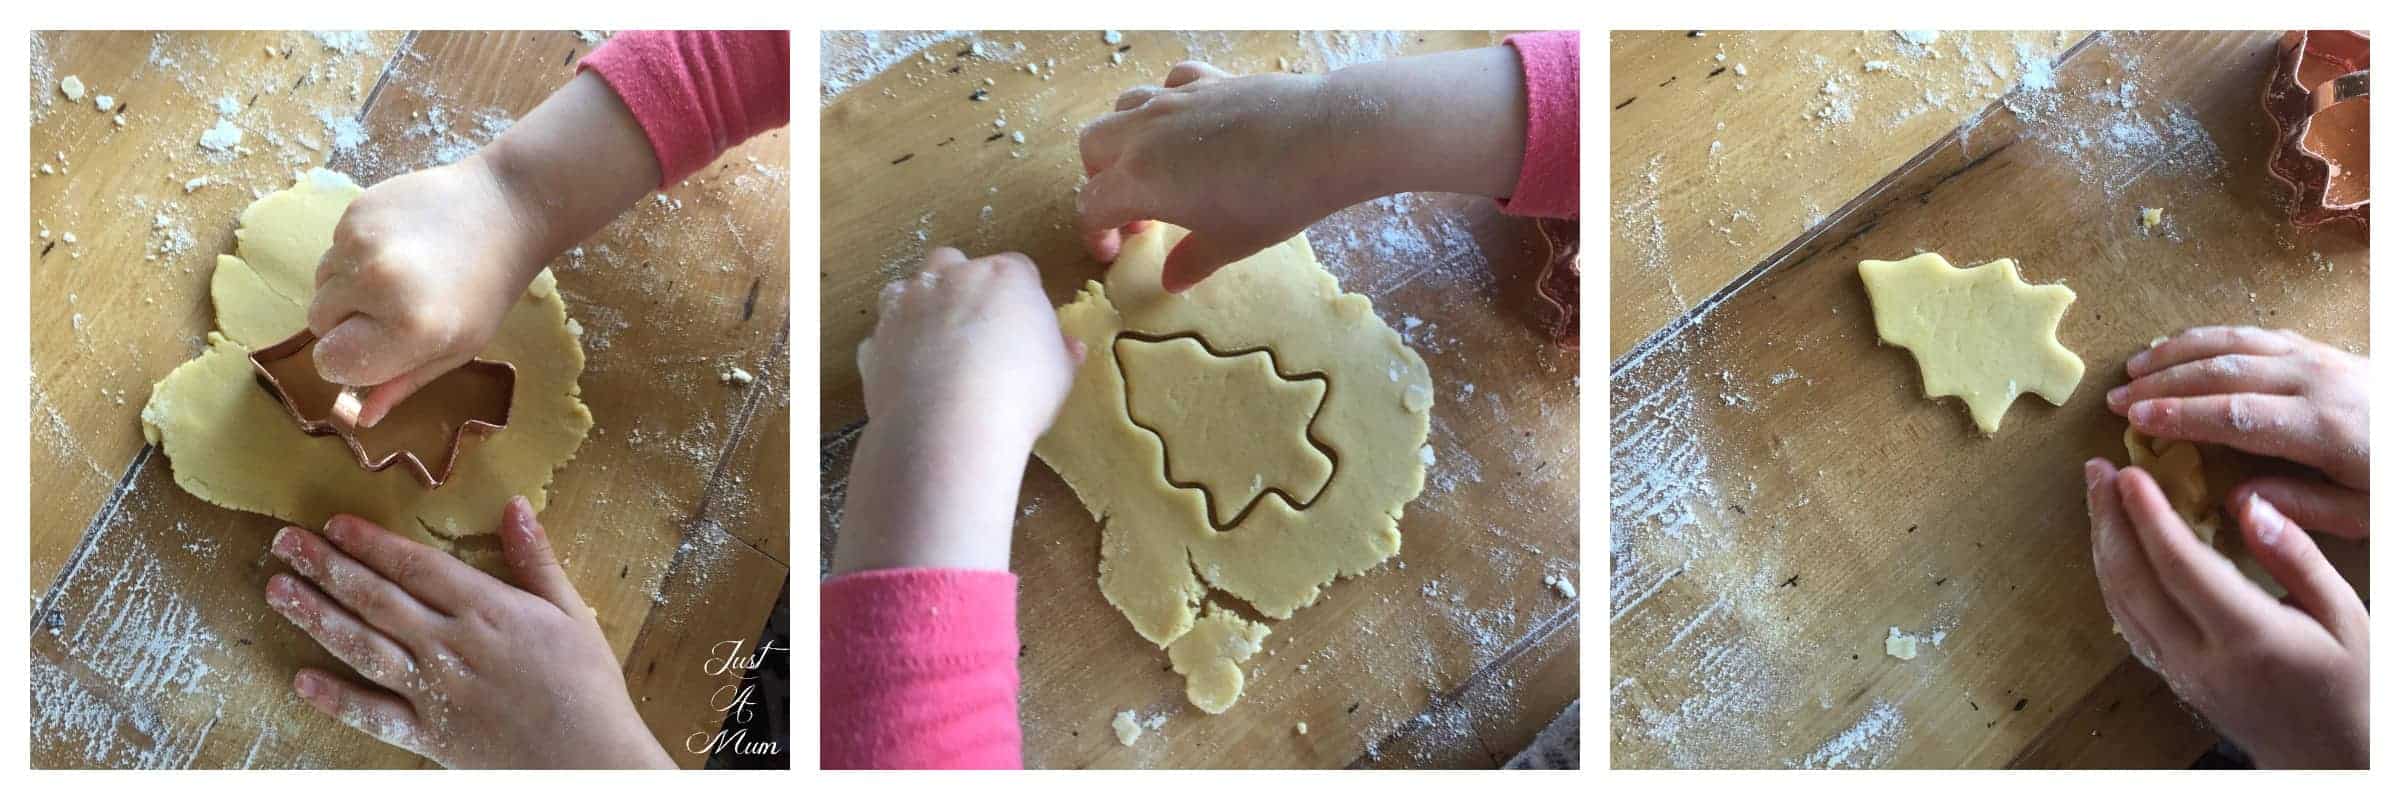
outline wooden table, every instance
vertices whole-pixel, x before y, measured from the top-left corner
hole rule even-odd
[[[2357,227],[2298,232],[2285,223],[2263,168],[2269,137],[2258,99],[2277,34],[1945,34],[1925,48],[1890,33],[1646,33],[1613,37],[1611,479],[1612,760],[1617,767],[2186,767],[2216,739],[2112,633],[2092,572],[2079,462],[2096,455],[2124,461],[2123,422],[2104,409],[2105,390],[2124,381],[2121,362],[2156,336],[2205,322],[2289,327],[2363,354],[2368,343],[2367,242]],[[1977,434],[1957,400],[1926,401],[1910,354],[1878,344],[1856,263],[1936,250],[1962,266],[2013,256],[2030,282],[2064,282],[2078,292],[2059,337],[2089,365],[2083,382],[2063,408],[2021,399],[1992,438]],[[1911,662],[1885,656],[1882,644],[1891,628],[1934,638]],[[2160,231],[2138,224],[2140,207],[2166,209]]]
[[[277,521],[212,507],[177,488],[164,454],[145,444],[137,418],[152,383],[198,351],[214,317],[206,289],[216,254],[231,251],[235,215],[257,195],[289,186],[295,172],[323,164],[369,183],[465,154],[565,82],[598,38],[562,31],[503,33],[38,33],[34,39],[32,210],[32,278],[32,574],[38,590],[32,645],[32,764],[45,767],[402,767],[429,763],[323,718],[288,689],[295,668],[336,663],[261,602],[265,580],[282,568],[264,549]],[[788,138],[781,130],[760,137],[636,209],[554,265],[589,358],[581,385],[597,425],[572,462],[557,472],[544,521],[579,591],[597,610],[647,723],[686,766],[704,761],[683,744],[722,723],[710,696],[740,677],[706,674],[703,663],[720,641],[754,642],[788,576]],[[222,116],[244,129],[245,155],[211,159],[196,142]],[[124,123],[56,91],[68,74],[125,105]],[[364,142],[334,136],[326,120],[356,120]],[[719,381],[725,364],[757,374],[747,387]]]
[[[1318,253],[1352,291],[1365,291],[1427,361],[1437,385],[1431,444],[1439,456],[1424,496],[1408,507],[1397,561],[1332,586],[1321,603],[1273,625],[1266,651],[1249,662],[1249,693],[1227,714],[1211,717],[1189,706],[1162,652],[1141,639],[1097,591],[1098,527],[1063,482],[1038,461],[1028,466],[1011,567],[1022,577],[1020,620],[1026,760],[1029,767],[1211,766],[1215,767],[1494,766],[1508,759],[1578,694],[1578,603],[1544,585],[1546,575],[1583,583],[1577,573],[1577,362],[1533,331],[1531,279],[1543,250],[1527,221],[1499,216],[1487,200],[1406,194],[1346,210],[1309,231]],[[1077,127],[1107,110],[1118,91],[1160,78],[1174,61],[1201,57],[1240,74],[1282,68],[1313,72],[1361,60],[1497,44],[1493,33],[1126,33],[1116,46],[1090,31],[961,35],[826,33],[822,171],[824,264],[821,268],[826,550],[838,525],[848,457],[864,417],[853,351],[873,325],[872,298],[883,282],[914,270],[930,248],[949,243],[974,255],[1014,248],[1041,263],[1050,297],[1060,303],[1103,268],[1084,255],[1073,233]],[[1118,745],[1109,722],[1125,708],[1158,725],[1130,748]],[[993,133],[1023,131],[1024,144]]]

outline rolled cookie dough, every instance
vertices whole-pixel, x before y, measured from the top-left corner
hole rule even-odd
[[[546,488],[555,469],[570,459],[593,423],[579,396],[578,379],[585,361],[551,274],[545,269],[512,307],[482,358],[511,362],[518,371],[507,428],[465,446],[451,481],[427,491],[403,469],[366,473],[338,439],[303,435],[283,408],[255,379],[248,353],[302,329],[318,259],[330,245],[334,225],[361,189],[345,175],[320,169],[245,208],[238,220],[236,255],[220,255],[210,285],[218,323],[202,353],[159,380],[141,413],[145,436],[166,452],[177,484],[206,502],[314,527],[336,513],[350,513],[491,567],[498,563],[490,546],[461,548],[460,538],[496,531],[505,502],[523,493],[537,510],[546,506]],[[413,398],[377,428],[427,427],[453,410]],[[422,454],[437,470],[439,453]]]
[[[2035,392],[2054,405],[2063,405],[2080,380],[2085,365],[2057,340],[2056,330],[2075,294],[2062,284],[2029,285],[2020,280],[2013,261],[2005,258],[1967,269],[1956,269],[1937,253],[1924,253],[1899,261],[1862,260],[1858,268],[1870,299],[1879,338],[1885,343],[1909,349],[1919,365],[1926,397],[1957,396],[1966,404],[1977,427],[1986,435],[1996,432],[2006,411],[2020,393]]]
[[[2220,542],[2219,535],[2225,525],[2219,511],[2223,503],[2221,493],[2210,489],[2211,477],[2204,463],[2198,446],[2191,442],[2156,439],[2128,427],[2124,436],[2129,466],[2145,468],[2157,482],[2170,505],[2199,539],[2230,559],[2241,573],[2270,594],[2280,598],[2287,592],[2251,555],[2242,537],[2237,534]],[[2220,477],[2216,483],[2228,483]]]
[[[1144,384],[1136,392],[1187,393],[1155,381],[1206,380],[1209,371],[1119,367],[1118,359],[1093,357],[1080,369],[1056,424],[1039,440],[1034,451],[1064,479],[1103,527],[1099,582],[1103,593],[1148,641],[1169,649],[1194,628],[1195,613],[1211,587],[1247,601],[1262,614],[1281,620],[1316,601],[1321,588],[1341,576],[1359,574],[1399,552],[1401,509],[1421,492],[1432,391],[1426,366],[1360,295],[1343,293],[1300,236],[1236,263],[1182,295],[1166,294],[1158,282],[1165,255],[1185,232],[1159,222],[1126,242],[1104,285],[1092,283],[1059,312],[1062,328],[1095,355],[1114,353],[1121,332],[1153,338],[1192,334],[1217,353],[1271,349],[1274,368],[1284,375],[1322,374],[1323,404],[1307,431],[1331,453],[1332,471],[1305,511],[1272,494],[1257,501],[1238,526],[1218,532],[1200,491],[1171,486],[1160,437],[1134,423],[1128,414],[1127,368]],[[1322,457],[1312,448],[1293,447],[1289,392],[1235,391],[1215,398],[1232,418],[1252,418],[1282,443],[1262,453],[1210,453],[1213,460],[1261,459],[1260,475],[1308,476],[1306,464],[1281,462]],[[1246,448],[1241,438],[1165,442],[1165,448]],[[1217,686],[1186,687],[1194,697],[1218,697]],[[1216,610],[1211,617],[1233,621],[1233,611]],[[1135,350],[1119,357],[1157,356]],[[1243,629],[1263,638],[1265,627]]]

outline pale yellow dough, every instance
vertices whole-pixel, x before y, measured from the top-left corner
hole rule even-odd
[[[2219,536],[2225,525],[2219,511],[2223,499],[2210,488],[2211,481],[2198,446],[2191,442],[2157,439],[2141,433],[2129,426],[2124,435],[2129,467],[2140,467],[2151,474],[2171,506],[2199,539],[2230,559],[2239,571],[2273,596],[2282,597],[2287,591],[2254,559],[2239,534],[2219,542]]]
[[[546,505],[546,488],[555,469],[570,459],[593,423],[577,384],[585,360],[550,272],[543,271],[509,312],[483,358],[514,363],[517,378],[506,430],[466,445],[453,477],[439,489],[426,490],[403,468],[366,473],[338,439],[303,435],[279,402],[256,382],[248,353],[303,329],[318,259],[330,245],[334,225],[361,189],[344,175],[315,169],[292,187],[257,200],[240,214],[236,255],[220,256],[210,286],[218,320],[206,350],[159,380],[141,414],[145,436],[166,451],[177,485],[209,503],[315,527],[337,512],[354,514],[411,537],[460,553],[459,538],[495,531],[507,499],[523,493],[537,510]],[[464,549],[480,567],[497,564],[487,546]],[[438,469],[438,454],[422,454]],[[405,402],[393,418],[412,412]]]
[[[1062,326],[1094,355],[1079,371],[1058,420],[1034,449],[1069,484],[1103,527],[1099,582],[1104,595],[1149,642],[1169,648],[1193,629],[1196,611],[1211,586],[1250,603],[1258,612],[1280,620],[1317,601],[1321,589],[1339,577],[1359,574],[1399,552],[1401,509],[1421,492],[1432,391],[1425,364],[1359,295],[1343,293],[1300,236],[1227,267],[1184,295],[1167,295],[1158,283],[1166,252],[1185,232],[1155,223],[1126,241],[1103,286],[1095,281],[1059,311]],[[1218,532],[1200,491],[1171,486],[1160,436],[1135,424],[1128,413],[1127,370],[1138,384],[1133,402],[1183,403],[1187,409],[1146,419],[1184,418],[1161,430],[1181,464],[1191,456],[1208,485],[1241,484],[1241,490],[1217,494],[1248,497],[1252,475],[1309,503],[1305,512],[1271,493],[1256,501],[1239,525]],[[1297,426],[1310,395],[1290,381],[1262,376],[1260,363],[1200,369],[1196,348],[1116,347],[1121,331],[1152,338],[1193,334],[1219,354],[1272,348],[1272,370],[1286,376],[1323,375],[1321,405],[1303,438]],[[1177,442],[1174,438],[1227,425],[1247,419],[1258,429],[1249,435]],[[1301,494],[1323,454],[1307,438],[1329,450],[1332,473],[1311,496]],[[1210,388],[1243,373],[1242,389]],[[1219,610],[1227,626],[1240,618]]]
[[[1227,526],[1268,489],[1276,489],[1300,504],[1310,503],[1333,472],[1332,460],[1307,439],[1307,429],[1323,402],[1326,383],[1321,379],[1287,380],[1274,370],[1271,355],[1261,350],[1225,359],[1212,354],[1193,338],[1179,338],[1156,342],[1121,337],[1115,344],[1119,367],[1124,373],[1132,422],[1157,434],[1162,441],[1185,443],[1165,448],[1169,482],[1206,487],[1215,526]],[[1243,397],[1246,402],[1224,403],[1226,397]]]
[[[2032,391],[2054,405],[2063,405],[2079,382],[2085,368],[2079,357],[2060,343],[2055,332],[2075,294],[2063,285],[2029,285],[2020,280],[2013,261],[2005,258],[1967,269],[1954,268],[1938,254],[1925,253],[1900,261],[1863,260],[1858,268],[1870,299],[1878,335],[1884,343],[1910,349],[1920,368],[1926,397],[1957,396],[1965,402],[1977,427],[1986,434],[1994,433],[2017,395]]]
[[[1268,631],[1266,625],[1246,620],[1211,603],[1189,632],[1175,641],[1168,649],[1172,668],[1187,679],[1186,696],[1193,705],[1210,714],[1222,714],[1238,700],[1245,686],[1245,676],[1240,666],[1259,650]]]

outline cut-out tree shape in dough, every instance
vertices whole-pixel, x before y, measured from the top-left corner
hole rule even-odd
[[[2054,405],[2064,405],[2085,370],[2080,358],[2060,343],[2055,332],[2075,294],[2064,285],[2028,285],[2019,278],[2014,262],[2005,258],[1968,269],[1954,268],[1939,254],[1925,253],[1900,261],[1863,260],[1858,268],[1871,302],[1878,334],[1884,343],[1910,349],[1920,368],[1926,397],[1957,396],[1965,402],[1977,427],[1986,434],[1995,432],[2016,396],[2034,392]]]
[[[1215,528],[1228,526],[1272,489],[1300,507],[1310,503],[1333,473],[1334,462],[1308,439],[1308,428],[1327,392],[1323,379],[1288,379],[1277,373],[1269,352],[1257,351],[1226,357],[1213,354],[1195,337],[1178,337],[1155,341],[1120,336],[1114,354],[1124,377],[1132,422],[1159,435],[1164,447],[1169,484],[1204,488]]]
[[[524,494],[538,511],[546,505],[546,488],[555,469],[570,459],[593,422],[577,388],[584,361],[551,272],[543,271],[510,309],[482,358],[512,362],[518,368],[508,427],[461,450],[452,481],[428,491],[404,470],[365,472],[339,439],[304,435],[283,406],[257,382],[248,352],[281,340],[304,327],[318,259],[330,245],[335,224],[361,189],[346,176],[319,168],[287,188],[255,201],[240,214],[235,255],[220,255],[210,283],[217,324],[202,354],[176,368],[157,383],[140,415],[146,437],[166,451],[176,484],[209,503],[315,527],[337,512],[355,514],[401,534],[462,554],[487,570],[500,566],[496,551],[459,551],[459,538],[496,531],[503,508],[513,495]],[[393,411],[393,426],[406,426],[405,415],[443,412],[411,400]]]
[[[1231,530],[1216,531],[1200,493],[1171,486],[1160,438],[1135,424],[1128,414],[1126,379],[1115,358],[1091,358],[1079,370],[1056,423],[1037,443],[1034,451],[1064,479],[1103,527],[1099,582],[1104,595],[1148,641],[1167,649],[1194,628],[1195,616],[1210,588],[1242,599],[1266,616],[1282,620],[1319,599],[1321,589],[1339,577],[1360,574],[1398,553],[1402,508],[1422,491],[1432,389],[1424,363],[1359,295],[1345,293],[1316,260],[1304,237],[1297,237],[1229,266],[1182,295],[1164,293],[1159,278],[1165,254],[1185,232],[1156,222],[1126,242],[1104,285],[1090,282],[1059,314],[1062,328],[1094,354],[1109,353],[1122,333],[1154,338],[1189,332],[1223,353],[1268,348],[1281,375],[1323,375],[1327,390],[1310,432],[1340,463],[1304,511],[1278,501],[1259,502]],[[1218,398],[1230,416],[1257,416],[1290,403],[1273,395],[1231,394]]]

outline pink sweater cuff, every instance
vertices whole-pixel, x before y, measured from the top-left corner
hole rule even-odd
[[[578,68],[596,72],[624,101],[644,131],[662,170],[661,187],[670,186],[706,166],[724,151],[761,132],[786,125],[789,117],[789,31],[630,31],[615,36],[583,60]]]
[[[1022,738],[1017,712],[1016,576],[1006,572],[919,568],[869,571],[838,576],[821,584],[821,766],[825,769],[1013,769],[1022,767]]]
[[[1580,169],[1579,34],[1573,30],[1510,35],[1504,41],[1515,48],[1523,67],[1528,111],[1526,140],[1521,171],[1514,193],[1499,202],[1502,210],[1513,215],[1564,218],[1578,218]]]

